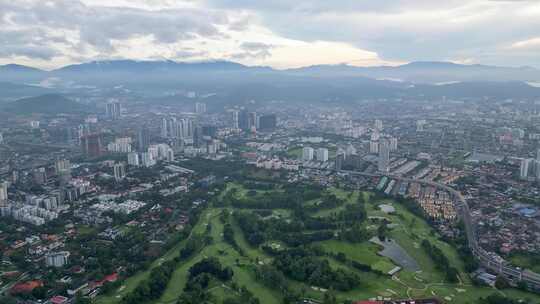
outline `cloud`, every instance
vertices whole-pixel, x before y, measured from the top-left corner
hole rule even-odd
[[[540,5],[539,1],[487,0],[397,0],[393,1],[347,0],[334,1],[322,0],[299,1],[279,0],[259,1],[243,0],[0,0],[0,62],[16,61],[50,67],[97,58],[125,58],[142,59],[163,58],[181,60],[228,59],[247,64],[275,65],[281,67],[320,63],[389,64],[419,60],[446,60],[508,65],[539,64],[533,50],[539,50],[534,37],[540,37]]]
[[[519,50],[539,50],[540,52],[540,37],[534,37],[536,38],[532,38],[525,40],[520,41],[513,43],[510,47],[510,49]]]

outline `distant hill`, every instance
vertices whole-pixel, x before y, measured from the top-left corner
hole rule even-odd
[[[467,65],[448,62],[426,61],[413,62],[398,66],[358,67],[344,64],[336,65],[317,65],[293,69],[277,70],[268,67],[256,66],[248,66],[233,62],[221,60],[197,62],[179,62],[167,60],[158,61],[116,60],[106,60],[70,65],[51,71],[45,71],[15,64],[0,66],[0,82],[34,83],[49,77],[55,77],[66,80],[101,85],[111,82],[117,83],[121,82],[144,83],[150,81],[155,83],[182,80],[203,82],[209,80],[233,80],[239,78],[251,80],[253,75],[258,76],[263,75],[268,81],[271,76],[278,78],[287,75],[297,77],[322,77],[327,78],[360,77],[418,83],[433,83],[454,81],[471,82],[494,81],[519,81],[540,82],[540,70],[532,67],[503,67],[483,65]]]
[[[0,82],[26,83],[35,82],[45,78],[48,72],[38,69],[22,65],[14,64],[8,64],[6,65],[0,65]]]
[[[21,99],[4,105],[3,110],[10,113],[17,114],[55,114],[64,113],[68,114],[73,113],[78,113],[91,112],[91,108],[78,103],[59,94],[47,94],[34,97]]]
[[[20,84],[0,82],[0,100],[13,100],[33,96],[46,94],[51,91],[46,88],[35,86]]]
[[[297,75],[307,76],[328,77],[336,77],[345,76],[352,77],[357,76],[368,77],[378,79],[389,79],[419,83],[431,83],[455,81],[472,81],[476,82],[485,81],[535,81],[540,79],[540,70],[530,67],[504,67],[481,65],[467,65],[448,62],[413,62],[403,65],[395,66],[358,67],[343,64],[341,65],[320,65],[286,70],[285,72]]]
[[[146,61],[124,60],[113,60],[111,61],[95,61],[81,64],[69,65],[53,71],[50,73],[59,75],[68,73],[91,72],[126,73],[139,73],[168,72],[197,71],[236,71],[247,70],[252,68],[238,63],[227,61],[219,61],[191,62],[159,61]]]

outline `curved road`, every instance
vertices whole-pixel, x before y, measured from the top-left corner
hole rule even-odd
[[[536,290],[540,290],[540,275],[531,271],[518,268],[512,266],[507,262],[491,254],[480,247],[478,243],[478,238],[475,225],[473,223],[470,210],[466,200],[460,192],[444,184],[430,181],[406,178],[389,174],[373,174],[355,171],[339,170],[338,172],[347,174],[371,177],[379,177],[386,176],[392,179],[408,182],[412,182],[431,186],[445,190],[451,194],[458,202],[456,205],[458,213],[463,220],[469,245],[474,255],[483,267],[508,278],[516,282],[523,281]]]

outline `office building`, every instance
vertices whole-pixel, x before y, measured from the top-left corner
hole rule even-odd
[[[115,100],[108,102],[106,105],[106,115],[108,119],[115,120],[119,119],[121,116],[121,104],[117,101],[113,101]]]
[[[318,148],[316,151],[316,159],[321,162],[327,162],[329,157],[329,153],[328,149],[324,148]]]
[[[379,148],[378,167],[378,171],[384,173],[390,172],[389,171],[389,155],[390,151],[389,142],[385,139],[384,139],[380,141]]]
[[[140,164],[139,158],[139,154],[135,152],[130,152],[132,153],[128,153],[127,159],[128,161],[128,165],[133,166],[139,166]]]
[[[259,129],[263,131],[271,131],[275,129],[277,125],[277,116],[274,114],[266,114],[268,115],[263,115],[259,117]]]
[[[113,171],[114,169],[114,176],[116,181],[120,181],[124,179],[126,175],[126,171],[124,163],[116,163],[118,164],[114,164]]]
[[[304,147],[302,152],[302,159],[305,161],[310,161],[314,159],[314,149],[310,147]]]

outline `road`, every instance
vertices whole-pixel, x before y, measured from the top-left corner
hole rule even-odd
[[[469,245],[473,254],[484,268],[488,269],[495,273],[500,274],[516,282],[523,281],[536,290],[540,290],[540,274],[527,270],[523,270],[519,268],[511,266],[508,262],[501,259],[481,248],[478,243],[478,237],[475,226],[473,222],[470,210],[466,200],[460,192],[452,188],[447,185],[431,181],[406,178],[389,174],[374,174],[356,171],[339,170],[340,173],[370,177],[380,177],[384,176],[401,181],[412,182],[435,187],[449,192],[457,202],[456,209],[461,219],[463,220]]]

